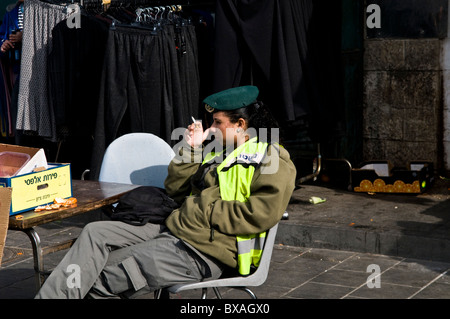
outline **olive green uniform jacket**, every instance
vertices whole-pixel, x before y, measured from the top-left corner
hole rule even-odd
[[[260,167],[255,170],[251,184],[251,194],[247,202],[221,200],[219,185],[215,166],[202,175],[199,169],[202,149],[189,149],[179,153],[169,165],[165,188],[169,195],[182,206],[176,210],[166,219],[166,225],[174,235],[188,243],[201,252],[214,258],[226,265],[233,268],[237,268],[237,253],[236,236],[240,235],[261,233],[269,229],[279,221],[287,207],[294,188],[296,173],[295,167],[290,158],[289,154],[282,146],[270,144],[267,149],[267,155],[279,153],[278,170],[273,174],[260,174],[263,167],[269,163],[262,163]],[[196,187],[199,183],[192,182],[195,178],[202,179],[202,190]],[[193,157],[197,157],[197,163],[192,162]]]

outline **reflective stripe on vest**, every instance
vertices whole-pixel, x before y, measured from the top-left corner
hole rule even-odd
[[[244,235],[237,236],[238,262],[238,270],[241,275],[249,275],[251,267],[252,263],[256,267],[258,267],[260,262],[265,241],[266,236],[266,232],[257,234],[244,236]]]
[[[245,203],[250,195],[250,189],[253,176],[255,170],[260,164],[265,155],[269,143],[257,142],[257,138],[253,138],[240,146],[229,155],[225,159],[217,168],[221,198],[228,201],[235,200]],[[252,264],[258,268],[266,235],[266,231],[260,234],[242,235],[235,236],[237,240],[238,260],[238,268],[241,275],[248,275]],[[215,156],[208,155],[203,163],[210,161]]]

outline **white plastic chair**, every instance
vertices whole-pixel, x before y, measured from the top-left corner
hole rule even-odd
[[[175,155],[171,147],[162,139],[150,133],[128,133],[114,140],[106,149],[99,174],[99,181],[140,185],[151,186],[164,187],[164,182],[168,173],[168,165]]]
[[[205,281],[185,284],[179,284],[169,287],[163,289],[173,293],[177,293],[183,291],[195,289],[202,289],[202,299],[206,299],[207,295],[207,289],[212,288],[218,299],[223,299],[218,289],[220,287],[225,287],[243,290],[250,295],[252,299],[257,299],[257,297],[252,290],[247,287],[256,287],[261,285],[265,282],[267,278],[276,235],[278,227],[278,223],[270,229],[267,234],[259,267],[257,268],[255,272],[247,276],[241,276],[226,278],[220,278],[216,280]],[[155,292],[155,298],[159,299],[161,295],[162,289]]]

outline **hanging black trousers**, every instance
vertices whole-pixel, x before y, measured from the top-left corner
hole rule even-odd
[[[155,134],[171,144],[171,132],[175,127],[187,127],[191,115],[196,117],[198,113],[199,101],[199,85],[195,31],[192,26],[177,27],[173,25],[166,25],[155,32],[150,28],[117,26],[109,32],[106,48],[97,115],[91,165],[91,179],[98,179],[99,173],[104,152],[110,143],[121,135],[133,132],[143,132]]]
[[[53,113],[56,126],[56,140],[63,142],[59,148],[57,162],[71,162],[72,176],[81,176],[82,172],[90,167],[91,154],[80,149],[92,149],[92,138],[95,130],[99,90],[109,26],[106,22],[91,16],[82,14],[81,19],[81,28],[68,28],[66,20],[61,21],[52,30],[53,45],[48,56],[48,74],[49,106]]]
[[[98,176],[103,154],[109,144],[122,132],[150,132],[160,136],[161,130],[161,94],[162,90],[161,69],[161,38],[156,35],[152,35],[149,31],[131,28],[116,27],[115,31],[110,29],[106,48],[106,52],[101,83],[94,140],[93,159],[91,166],[91,174]]]

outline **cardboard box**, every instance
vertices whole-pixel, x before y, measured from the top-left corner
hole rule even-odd
[[[1,265],[5,244],[8,227],[9,219],[9,215],[11,200],[11,188],[0,188],[0,265]]]
[[[424,161],[414,161],[407,164],[406,168],[393,167],[389,161],[374,161],[365,163],[361,168],[352,169],[352,187],[355,192],[386,193],[393,193],[416,194],[423,193],[431,187],[434,181],[434,166],[432,162]]]
[[[35,207],[52,203],[55,198],[67,198],[72,197],[72,182],[70,164],[49,164],[48,169],[43,171],[16,176],[8,178],[0,178],[0,187],[8,187],[12,188],[12,197],[10,215],[14,215],[27,210],[34,209]]]
[[[28,154],[31,158],[20,170],[15,176],[7,177],[0,177],[0,187],[7,187],[12,188],[12,195],[10,209],[10,215],[14,215],[29,210],[34,209],[35,207],[52,203],[56,197],[67,198],[72,196],[72,189],[70,164],[48,164],[43,149],[33,148],[7,144],[0,144],[0,152],[12,152]],[[32,172],[36,169],[40,169],[36,172]]]

